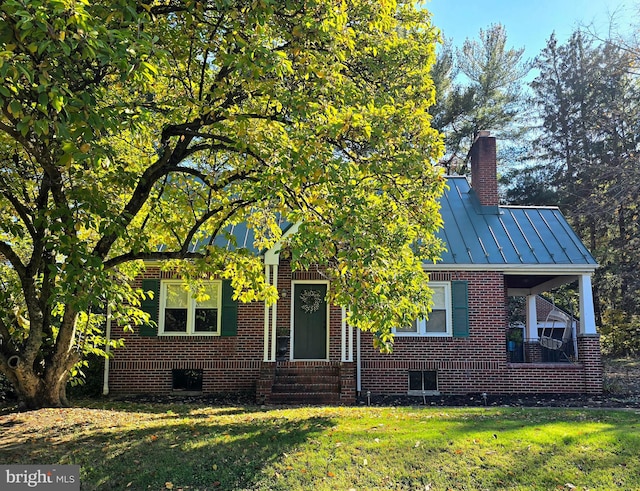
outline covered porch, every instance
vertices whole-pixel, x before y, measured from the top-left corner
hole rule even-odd
[[[600,354],[599,335],[596,330],[591,277],[592,271],[563,271],[559,269],[555,274],[544,274],[534,271],[520,271],[510,274],[505,272],[505,284],[508,297],[524,298],[524,322],[521,327],[509,326],[506,336],[507,367],[520,377],[536,379],[536,385],[542,380],[566,377],[567,380],[580,379],[584,386],[586,392],[601,392],[602,364]],[[559,308],[553,301],[541,299],[540,294],[552,298],[556,289],[573,283],[577,285],[578,293],[577,311]]]

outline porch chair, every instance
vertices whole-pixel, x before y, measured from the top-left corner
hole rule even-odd
[[[539,337],[539,344],[543,347],[555,351],[560,351],[568,359],[565,350],[567,346],[572,340],[572,321],[571,317],[561,310],[554,306],[547,316],[541,335]],[[562,339],[553,338],[553,333],[555,328],[563,328]]]

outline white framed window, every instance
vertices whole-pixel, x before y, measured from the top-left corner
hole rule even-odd
[[[415,336],[438,337],[448,337],[452,336],[452,313],[451,284],[448,282],[430,282],[429,287],[433,292],[432,300],[433,304],[432,311],[429,313],[428,320],[421,318],[416,320],[409,326],[396,328],[394,333],[398,336]]]
[[[209,281],[204,283],[204,289],[208,298],[197,300],[185,289],[182,281],[167,280],[160,283],[160,304],[159,335],[220,335],[221,317],[221,281]]]

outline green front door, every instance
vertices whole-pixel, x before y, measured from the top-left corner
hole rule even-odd
[[[327,305],[326,300],[327,284],[293,284],[293,359],[304,360],[327,359]]]

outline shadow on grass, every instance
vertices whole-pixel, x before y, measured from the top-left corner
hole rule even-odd
[[[519,489],[538,490],[561,489],[640,489],[640,467],[636,463],[640,448],[640,414],[631,411],[549,410],[531,409],[301,408],[284,410],[186,405],[179,411],[158,404],[153,412],[104,410],[95,406],[73,410],[45,410],[32,414],[15,414],[0,431],[0,463],[80,464],[83,490],[160,490],[165,489],[216,490],[397,489]],[[38,429],[35,418],[46,419]]]
[[[54,430],[36,435],[28,431],[14,434],[14,444],[0,440],[0,460],[5,464],[44,464],[51,463],[80,465],[82,490],[154,490],[187,488],[191,490],[240,489],[253,489],[260,480],[273,479],[264,470],[311,439],[315,438],[333,424],[332,419],[314,416],[291,419],[278,416],[277,412],[226,411],[222,416],[214,410],[203,409],[185,417],[175,414],[162,415],[127,413],[128,422],[121,420],[117,426],[100,428],[95,422],[84,431],[75,424],[57,423]]]
[[[71,401],[73,407],[98,407],[108,409],[115,409],[120,411],[133,412],[164,413],[169,411],[179,414],[185,414],[198,407],[214,407],[222,410],[227,409],[230,415],[244,411],[256,411],[255,393],[242,394],[199,395],[194,396],[174,395],[141,395],[118,397],[114,398],[108,397],[84,398]]]

